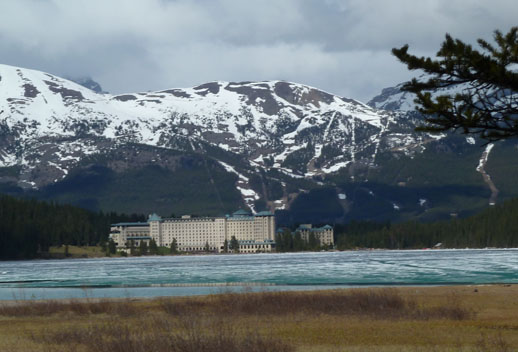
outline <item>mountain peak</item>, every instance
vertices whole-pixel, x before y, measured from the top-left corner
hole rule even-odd
[[[91,77],[78,77],[74,78],[66,78],[80,85],[93,91],[97,93],[104,94],[108,94],[108,92],[104,91],[100,84],[92,79]]]

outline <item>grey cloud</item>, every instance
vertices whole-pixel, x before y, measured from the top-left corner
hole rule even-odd
[[[191,86],[211,80],[252,80],[283,79],[307,84],[338,94],[366,101],[385,87],[396,84],[409,78],[411,74],[390,55],[390,48],[409,43],[413,52],[433,56],[446,32],[473,43],[477,37],[491,38],[493,29],[508,30],[515,22],[516,6],[513,1],[497,0],[490,2],[483,0],[448,1],[444,0],[362,0],[196,0],[146,0],[88,0],[18,0],[1,3],[0,8],[0,55],[3,63],[38,69],[65,76],[91,76],[112,92],[144,91],[179,86]]]

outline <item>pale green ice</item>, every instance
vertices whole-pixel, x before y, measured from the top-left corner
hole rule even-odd
[[[518,249],[486,250],[412,250],[396,251],[392,250],[236,255],[207,255],[56,260],[10,261],[0,262],[0,300],[86,297],[147,297],[204,294],[246,290],[288,290],[367,286],[436,285],[506,283],[518,283]]]

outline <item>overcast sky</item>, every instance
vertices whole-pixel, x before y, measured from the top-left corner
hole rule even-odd
[[[101,84],[105,90],[115,93],[155,90],[176,87],[188,87],[215,80],[232,81],[281,79],[306,84],[340,95],[366,101],[388,86],[392,86],[412,76],[390,53],[391,48],[409,44],[411,52],[424,55],[434,55],[447,32],[470,43],[481,37],[490,39],[495,28],[507,32],[511,26],[517,25],[518,3],[513,0],[190,0],[3,0],[0,4],[0,63],[41,70],[62,76],[90,76]]]

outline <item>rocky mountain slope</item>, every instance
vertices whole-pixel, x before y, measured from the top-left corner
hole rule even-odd
[[[425,158],[436,158],[430,165],[440,166],[443,152],[469,159],[476,155],[475,165],[482,157],[483,149],[472,139],[416,134],[413,129],[419,117],[410,111],[409,100],[396,89],[386,90],[368,105],[303,85],[281,81],[249,82],[212,82],[191,88],[113,95],[96,93],[78,84],[46,73],[0,64],[0,179],[4,192],[32,195],[71,202],[95,209],[147,212],[158,211],[221,213],[241,205],[254,209],[284,210],[287,221],[297,221],[292,208],[315,206],[315,197],[334,209],[331,221],[352,217],[369,218],[368,211],[357,210],[373,202],[355,199],[349,194],[358,194],[364,188],[371,192],[380,185],[394,190],[382,197],[375,195],[376,202],[383,202],[383,217],[403,212],[408,206],[396,200],[404,187],[421,187],[430,184],[430,180],[417,182],[419,170],[409,172]],[[479,181],[463,182],[462,186],[486,187],[474,164],[472,168]],[[434,207],[422,197],[415,202],[421,212]],[[398,164],[406,165],[393,176],[391,170]],[[331,192],[323,198],[317,194]],[[409,207],[408,216],[416,209]],[[487,165],[484,170],[491,175]]]

